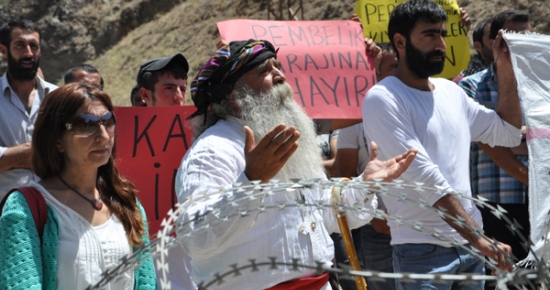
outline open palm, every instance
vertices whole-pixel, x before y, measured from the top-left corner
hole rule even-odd
[[[378,160],[378,147],[375,142],[371,142],[371,151],[369,160],[363,173],[363,179],[366,181],[371,181],[375,179],[381,179],[386,182],[392,181],[400,176],[410,165],[414,159],[418,151],[415,149],[410,149],[404,153],[385,161]]]

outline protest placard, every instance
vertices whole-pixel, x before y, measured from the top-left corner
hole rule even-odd
[[[175,177],[183,156],[191,145],[192,129],[186,126],[186,120],[197,108],[190,106],[174,106],[172,107],[117,107],[115,112],[117,119],[116,134],[117,166],[121,174],[135,185],[138,190],[138,196],[146,212],[149,224],[149,231],[151,236],[155,235],[160,228],[160,224],[172,206],[178,202],[175,193]]]
[[[447,45],[445,66],[443,72],[436,77],[442,77],[450,79],[456,77],[460,72],[466,68],[470,59],[470,53],[466,27],[461,22],[459,7],[456,0],[433,0],[444,8],[447,13],[447,27],[448,37],[444,38]],[[390,42],[388,31],[388,25],[390,16],[394,8],[399,4],[405,2],[405,0],[357,0],[354,5],[354,12],[361,18],[364,29],[364,36],[372,39],[377,43]]]
[[[308,115],[312,118],[361,119],[360,111],[362,100],[368,89],[374,85],[376,81],[372,58],[368,57],[365,52],[365,47],[361,29],[358,23],[351,21],[271,21],[249,20],[230,20],[218,23],[218,28],[222,39],[229,41],[252,39],[268,40],[279,50],[277,59],[282,63],[282,68],[288,82],[294,89],[296,101],[305,108]]]

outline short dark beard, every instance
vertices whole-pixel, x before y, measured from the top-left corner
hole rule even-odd
[[[442,72],[444,67],[445,59],[445,55],[446,55],[444,51],[436,51],[436,50],[425,53],[423,52],[412,44],[410,39],[406,39],[406,62],[409,69],[412,72],[420,78],[427,78],[431,76],[436,75]],[[436,57],[442,57],[442,61],[431,61],[430,59],[435,56]]]
[[[7,49],[8,61],[8,72],[10,77],[16,80],[25,81],[34,80],[36,77],[39,65],[39,58],[35,60],[36,59],[30,58],[24,58],[17,60],[13,57],[9,49]],[[25,68],[20,65],[22,60],[32,60],[34,63],[31,68]]]
[[[492,48],[489,47],[484,45],[482,41],[481,43],[481,57],[483,61],[483,63],[487,66],[491,64],[494,61],[492,52]]]

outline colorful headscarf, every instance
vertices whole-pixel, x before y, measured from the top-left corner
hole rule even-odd
[[[191,84],[191,97],[198,110],[187,119],[200,115],[206,115],[207,110],[211,103],[219,103],[223,100],[227,99],[233,89],[235,84],[241,76],[267,59],[274,57],[276,59],[276,51],[271,43],[267,41],[251,39],[247,41],[236,41],[232,42],[218,50],[201,68]]]

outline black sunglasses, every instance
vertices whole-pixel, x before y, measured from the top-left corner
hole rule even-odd
[[[102,125],[104,126],[107,132],[114,132],[115,128],[115,120],[113,112],[110,111],[102,116],[98,116],[90,114],[83,114],[75,116],[68,121],[65,125],[65,127],[68,131],[72,131],[76,135],[90,136],[95,134],[99,130],[99,126]]]

